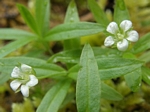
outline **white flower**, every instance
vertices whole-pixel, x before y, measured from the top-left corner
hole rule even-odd
[[[127,50],[129,42],[128,44],[129,40],[130,42],[134,42],[138,41],[139,36],[137,32],[138,31],[132,30],[131,31],[132,27],[132,22],[128,20],[125,20],[121,22],[119,26],[118,26],[116,22],[111,22],[107,27],[106,31],[110,33],[112,35],[107,37],[106,38],[104,42],[104,45],[107,47],[109,47],[113,45],[117,46],[118,50],[123,51]]]
[[[32,72],[33,72],[33,71],[32,67],[29,66],[25,64],[21,64],[21,66],[19,67],[14,67],[13,72],[12,70],[11,77],[16,79],[14,80],[10,83],[10,87],[15,91],[17,92],[18,91],[22,91],[20,92],[24,95],[22,96],[28,97],[29,95],[29,88],[34,86],[38,83],[38,79],[34,76]]]

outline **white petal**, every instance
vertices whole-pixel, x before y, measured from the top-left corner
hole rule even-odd
[[[136,42],[138,40],[139,36],[137,32],[138,31],[133,30],[131,31],[130,31],[126,34],[128,35],[127,40],[131,41],[132,42]]]
[[[122,39],[124,40],[118,42],[117,45],[118,50],[123,51],[125,51],[128,47],[128,41],[126,39]]]
[[[17,67],[15,67],[12,72],[11,75],[11,77],[15,78],[19,78],[21,74],[20,73],[20,69]]]
[[[112,34],[116,34],[116,33],[119,29],[118,30],[118,26],[116,22],[111,22],[107,27],[106,31]]]
[[[34,86],[38,83],[38,79],[33,75],[28,76],[30,77],[30,81],[25,84],[30,87]]]
[[[23,72],[31,72],[32,70],[33,69],[29,66],[25,64],[21,64],[21,68]]]
[[[125,20],[120,23],[120,27],[124,32],[128,30],[132,27],[132,22],[128,20]]]
[[[105,39],[104,44],[107,48],[108,47],[114,44],[114,40],[112,36],[109,36]]]
[[[21,93],[24,95],[22,96],[28,97],[29,95],[29,87],[25,85],[22,85],[21,88]]]
[[[15,91],[18,89],[21,84],[22,83],[18,80],[15,80],[10,83],[10,87]]]

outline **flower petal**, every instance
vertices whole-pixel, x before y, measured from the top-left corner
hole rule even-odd
[[[108,47],[114,44],[115,41],[114,40],[112,36],[109,36],[105,39],[104,44],[107,48]]]
[[[128,41],[126,39],[122,39],[124,40],[118,42],[117,45],[118,50],[123,51],[125,51],[128,47]]]
[[[25,64],[21,64],[21,68],[23,72],[31,72],[32,70],[33,69],[29,66]]]
[[[18,80],[15,80],[10,83],[10,87],[15,91],[18,89],[21,84],[22,83]]]
[[[116,33],[119,29],[117,23],[115,22],[111,22],[107,27],[106,31],[112,34],[116,34]]]
[[[132,27],[132,22],[128,20],[125,20],[120,23],[120,27],[124,32],[128,30]]]
[[[24,95],[22,96],[28,97],[29,95],[29,87],[25,85],[22,85],[21,88],[21,93]]]
[[[130,42],[134,42],[138,41],[139,36],[137,32],[138,31],[133,30],[131,31],[130,31],[126,34],[128,35],[127,40],[132,41]]]
[[[30,87],[34,86],[38,83],[38,79],[33,75],[29,75],[30,79],[30,81],[25,84]]]
[[[17,67],[15,67],[12,72],[11,75],[11,77],[15,78],[19,78],[21,74],[20,71],[21,70]]]

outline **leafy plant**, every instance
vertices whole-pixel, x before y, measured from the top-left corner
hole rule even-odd
[[[120,90],[112,86],[112,80],[116,80],[118,78],[122,81],[126,83],[131,92],[138,92],[141,87],[142,80],[143,81],[148,84],[150,84],[150,78],[149,74],[150,70],[146,64],[149,63],[149,51],[146,51],[150,48],[149,43],[149,33],[141,37],[138,42],[134,44],[130,43],[128,49],[125,51],[119,51],[113,46],[114,48],[99,47],[94,47],[89,44],[85,44],[83,48],[80,44],[80,38],[83,36],[95,34],[102,32],[108,35],[107,30],[105,30],[110,21],[107,18],[104,11],[99,7],[95,0],[88,0],[88,4],[91,11],[97,23],[87,22],[80,22],[75,2],[71,1],[69,5],[67,10],[65,19],[63,24],[57,26],[51,29],[49,28],[50,4],[49,0],[41,1],[43,0],[35,0],[35,11],[34,15],[24,6],[20,4],[17,4],[20,13],[26,23],[30,29],[30,32],[25,31],[16,29],[0,29],[0,39],[5,40],[11,40],[13,41],[4,46],[0,50],[0,84],[2,84],[9,80],[12,69],[20,63],[26,64],[32,67],[36,73],[36,77],[40,80],[47,78],[52,79],[56,82],[50,88],[44,96],[41,102],[36,111],[39,112],[43,111],[46,112],[56,112],[60,110],[62,105],[65,107],[66,106],[65,101],[68,102],[74,101],[78,112],[98,112],[101,110],[103,111],[109,109],[103,105],[105,99],[109,101],[122,101],[124,96],[122,95]],[[130,18],[129,14],[124,1],[116,0],[115,3],[114,20],[118,25],[124,20],[129,20]],[[32,50],[27,52],[29,54],[28,57],[22,54],[21,56],[9,56],[9,54],[22,47],[27,44],[32,46]],[[55,41],[62,41],[63,51],[53,54],[51,49],[49,43]],[[41,59],[32,52],[37,45],[38,52],[42,51],[43,55],[45,55],[47,51],[49,53],[45,56],[50,59]],[[67,97],[71,88],[75,89],[75,91],[71,91],[73,95],[70,99]],[[61,63],[59,66],[57,62]],[[61,66],[64,65],[65,67]]]

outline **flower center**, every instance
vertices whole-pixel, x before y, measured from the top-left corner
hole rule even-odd
[[[117,33],[117,37],[119,40],[123,40],[124,39],[124,35],[119,33]]]

